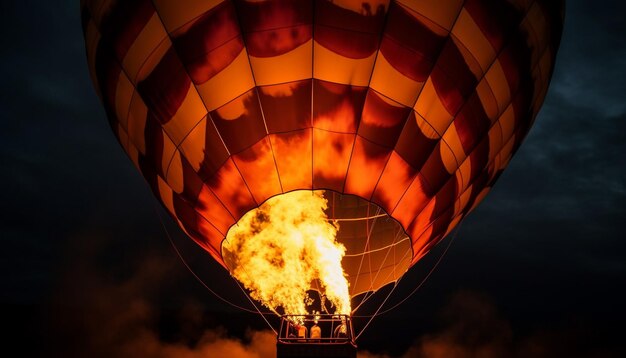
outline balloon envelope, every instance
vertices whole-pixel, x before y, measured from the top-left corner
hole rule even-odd
[[[347,246],[346,271],[351,280],[351,295],[376,289],[399,278],[464,218],[486,195],[524,139],[546,95],[561,34],[564,2],[551,0],[445,0],[395,1],[373,0],[298,1],[142,0],[83,0],[81,6],[89,69],[114,133],[159,200],[188,235],[225,267],[221,244],[230,227],[247,212],[272,197],[295,190],[326,190],[329,216],[338,219],[342,228],[338,238]]]

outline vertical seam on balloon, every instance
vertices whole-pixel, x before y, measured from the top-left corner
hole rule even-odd
[[[314,181],[314,127],[313,123],[314,119],[314,100],[315,78],[314,74],[315,62],[314,54],[315,44],[315,17],[316,11],[315,0],[311,0],[312,12],[312,22],[311,20],[312,34],[311,38],[312,44],[311,73],[311,86],[310,119],[310,127],[311,133],[310,137],[311,143],[311,180],[310,187],[313,191]]]
[[[499,56],[501,55],[503,51],[506,47],[503,41],[503,46],[499,49],[494,57],[494,59],[488,68],[476,82],[476,85],[471,93],[475,93],[476,89],[481,82],[494,64],[498,61]],[[464,107],[467,101],[466,99],[464,103],[454,115],[448,126],[446,130],[442,133],[439,141],[444,143],[449,149],[450,147],[448,144],[443,138],[443,137],[447,131],[454,122],[461,111]],[[411,184],[409,184],[394,207],[390,212],[393,213],[406,194],[408,190],[412,184],[418,177],[421,172],[421,167],[418,171],[418,175],[415,175],[411,181]],[[449,175],[451,179],[466,159],[470,156],[472,151],[466,156],[466,158],[459,164],[457,160],[458,166],[454,172]],[[452,31],[456,25],[459,16],[458,15],[450,31],[449,40],[452,33]],[[518,26],[522,23],[526,16],[527,16],[528,12],[527,11],[520,20]],[[508,42],[515,31],[512,31],[507,38],[506,44],[508,44]],[[429,155],[428,158],[436,151],[437,146],[434,147],[436,148],[432,150]],[[432,201],[432,198],[435,198],[441,188],[439,188],[437,192],[433,196],[429,202]],[[413,222],[417,216],[421,215],[422,210],[412,221]],[[461,10],[460,14],[464,8],[465,2]],[[433,187],[429,184],[431,191],[432,191]],[[424,176],[424,180],[428,183],[427,179]],[[435,62],[435,66],[438,61],[439,57]],[[513,96],[512,94],[511,99],[512,101]],[[494,125],[492,124],[490,128]],[[423,163],[422,166],[423,169]]]
[[[260,110],[264,126],[266,133],[267,140],[269,144],[280,188],[282,193],[284,193],[284,191],[273,148],[271,141],[269,138],[269,132],[266,121],[263,108],[262,103],[260,99],[259,88],[260,88],[257,83],[247,46],[244,30],[241,21],[237,7],[237,2],[233,0],[232,3],[235,10],[235,15],[242,37],[242,41],[244,46],[244,50],[247,56],[253,81],[255,86],[254,89],[257,98],[257,102]]]
[[[189,162],[189,161],[182,151],[179,149],[182,144],[189,135],[202,121],[202,120],[206,118],[206,114],[205,116],[201,117],[191,128],[189,132],[184,136],[183,137],[178,145],[175,144],[175,147],[174,154],[170,160],[168,164],[167,169],[165,173],[166,178],[167,178],[169,171],[170,167],[177,152]]]
[[[131,84],[133,88],[133,92],[130,100],[126,115],[126,130],[127,138],[126,145],[124,149],[128,148],[131,143],[130,136],[128,128],[128,118],[130,114],[131,110],[132,100],[136,93],[138,93],[136,88],[136,84],[132,82],[130,78],[123,67],[123,62],[117,58],[117,54],[113,51],[116,61],[120,67],[121,71]],[[102,39],[102,32],[97,25],[93,27],[95,27],[97,31],[100,38],[96,47],[96,52],[99,44]],[[93,15],[93,11],[88,7],[87,10],[89,14],[95,25],[95,19]],[[119,83],[119,77],[116,83],[116,96],[117,94],[117,86]],[[138,149],[135,143],[133,142],[133,146]],[[95,67],[95,56],[94,58],[94,69]],[[117,120],[118,124],[119,124],[119,119]],[[91,2],[88,3],[91,4]]]
[[[353,142],[350,155],[345,174],[343,179],[342,190],[342,194],[345,190],[345,187],[349,173],[352,157],[354,152],[354,148],[356,144],[356,140],[358,135],[358,131],[361,123],[367,98],[371,88],[370,89],[371,82],[381,48],[384,35],[391,10],[391,8],[394,4],[394,0],[389,1],[389,6],[385,15],[379,36],[378,45],[375,53],[374,62],[373,60],[370,76],[368,80],[367,89],[363,103],[361,107],[361,112],[359,118],[359,122],[355,129]],[[352,83],[350,86],[352,87]]]
[[[129,121],[133,100],[136,96],[137,95],[139,95],[135,85],[131,81],[131,85],[133,86],[133,92],[131,96],[126,116],[127,128],[127,134],[128,138],[127,142],[127,146],[132,142],[130,138],[131,137],[129,127],[130,122]],[[136,145],[135,144],[136,149],[138,149]]]

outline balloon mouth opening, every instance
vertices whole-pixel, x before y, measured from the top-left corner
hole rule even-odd
[[[356,195],[343,194],[330,190],[297,190],[273,196],[258,207],[249,211],[234,225],[230,228],[222,245],[221,252],[224,263],[232,276],[237,267],[240,260],[236,251],[240,244],[230,244],[229,238],[234,230],[239,227],[246,216],[263,217],[266,213],[261,214],[263,206],[293,195],[306,193],[310,195],[317,192],[328,204],[323,210],[327,221],[337,227],[335,241],[345,249],[340,261],[341,267],[348,284],[348,294],[350,298],[369,292],[375,292],[387,285],[396,282],[410,268],[413,256],[411,241],[401,224],[377,205]],[[310,284],[308,291],[317,293],[319,298],[326,295],[321,288],[325,285],[315,278]],[[260,272],[247,272],[245,276],[255,276]],[[334,313],[349,314],[349,312],[338,312]],[[253,236],[248,240],[257,240]]]

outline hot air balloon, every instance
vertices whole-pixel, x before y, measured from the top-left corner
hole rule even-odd
[[[345,248],[341,262],[352,298],[395,282],[448,234],[484,198],[525,138],[546,96],[561,35],[564,12],[562,0],[299,0],[187,0],[83,0],[80,7],[90,73],[115,135],[156,196],[186,234],[231,273],[238,264],[237,246],[225,248],[225,238],[244,216],[273,199],[307,190],[326,201],[322,208],[337,229],[336,240]]]

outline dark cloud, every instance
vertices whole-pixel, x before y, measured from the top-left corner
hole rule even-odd
[[[54,356],[85,357],[198,357],[266,358],[275,357],[275,335],[271,330],[252,329],[244,320],[237,336],[230,335],[223,324],[224,317],[216,318],[207,313],[207,307],[181,285],[181,280],[187,275],[176,258],[154,249],[126,248],[134,252],[130,255],[121,255],[101,261],[101,256],[113,246],[108,237],[85,233],[75,238],[71,252],[54,295],[45,308],[45,333],[40,350]]]
[[[626,24],[623,20],[622,14],[626,11],[626,6],[622,1],[612,0],[598,3],[582,0],[570,1],[567,4],[566,21],[556,69],[551,88],[551,93],[558,93],[571,100],[575,100],[579,105],[598,110],[606,116],[614,116],[624,112],[626,108],[623,98],[626,94],[626,85],[622,79],[626,73],[626,39],[623,35],[626,31]]]
[[[516,332],[513,326],[499,311],[495,302],[488,296],[470,291],[457,291],[439,313],[439,327],[430,333],[419,336],[411,347],[399,355],[377,354],[364,351],[359,354],[359,358],[387,358],[392,357],[415,358],[438,358],[451,357],[464,358],[476,357],[487,358],[510,357],[592,357],[619,357],[624,351],[624,344],[617,341],[607,341],[600,345],[597,328],[577,324],[536,330],[531,332]]]
[[[0,298],[7,302],[37,302],[46,297],[69,236],[89,225],[94,225],[117,234],[121,233],[120,219],[136,213],[138,222],[150,220],[150,206],[132,207],[129,203],[150,203],[150,194],[115,140],[110,130],[88,75],[77,1],[65,4],[29,0],[2,2],[0,14],[0,81],[0,163],[2,189],[0,193],[0,223],[4,248],[0,262],[0,271],[13,273],[2,278],[4,285]]]
[[[0,171],[0,234],[3,245],[0,261],[3,283],[0,299],[18,348],[40,350],[34,342],[46,340],[48,351],[83,356],[106,355],[209,356],[226,347],[251,358],[268,347],[270,336],[254,316],[235,314],[201,288],[175,257],[155,215],[151,193],[114,138],[88,76],[77,0],[61,4],[48,1],[25,0],[0,2]],[[626,81],[626,23],[623,18],[626,7],[620,0],[597,2],[568,0],[563,40],[548,97],[528,137],[486,200],[468,217],[447,256],[424,287],[396,311],[376,319],[359,346],[366,350],[407,357],[472,356],[610,356],[624,350],[617,342],[623,339],[626,295],[619,285],[626,280],[623,220],[626,216]],[[403,280],[396,303],[416,285],[444,249],[441,244]],[[192,262],[205,276],[223,270],[201,254],[192,254]],[[245,326],[218,328],[233,321],[252,322],[248,335]],[[214,276],[215,287],[227,287],[228,275]],[[166,220],[176,239],[183,235]]]

